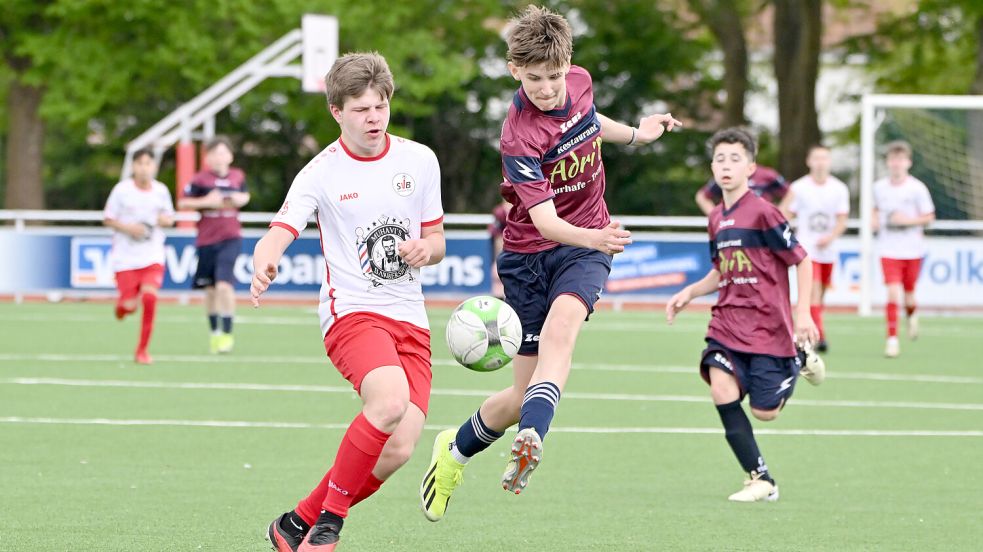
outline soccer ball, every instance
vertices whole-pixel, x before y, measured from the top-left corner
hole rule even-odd
[[[451,354],[462,365],[472,370],[480,372],[488,372],[496,370],[508,364],[518,351],[521,343],[522,329],[518,316],[512,308],[499,299],[489,296],[477,296],[464,301],[452,313],[446,328],[446,341]]]

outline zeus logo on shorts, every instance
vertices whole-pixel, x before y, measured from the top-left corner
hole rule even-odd
[[[526,334],[524,341],[525,342],[539,342],[541,337],[537,334]]]
[[[733,371],[733,367],[730,361],[722,354],[718,352],[714,354],[714,360],[725,367],[729,370]]]

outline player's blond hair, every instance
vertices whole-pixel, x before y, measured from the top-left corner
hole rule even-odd
[[[530,5],[517,17],[510,22],[512,26],[507,35],[506,41],[508,47],[507,60],[520,67],[544,63],[550,69],[558,68],[570,62],[573,51],[572,30],[567,20],[562,16],[543,7]]]
[[[385,58],[376,52],[355,52],[346,54],[336,60],[325,77],[326,93],[328,104],[342,109],[346,98],[360,96],[365,90],[370,88],[378,93],[387,101],[391,99],[394,91],[394,79]]]
[[[885,147],[885,157],[895,154],[903,154],[910,159],[912,158],[913,154],[912,148],[908,142],[901,140],[896,140],[888,143]]]

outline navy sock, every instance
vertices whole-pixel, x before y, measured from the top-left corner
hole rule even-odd
[[[560,398],[560,392],[558,386],[551,382],[545,381],[530,386],[526,391],[520,414],[519,429],[534,428],[542,439],[546,436]]]
[[[505,433],[493,430],[484,423],[480,415],[480,411],[476,411],[459,429],[455,438],[455,443],[459,453],[467,457],[471,457],[487,448]]]
[[[725,430],[726,439],[744,471],[752,475],[773,483],[767,467],[757,445],[749,419],[741,406],[741,402],[738,400],[731,403],[716,405],[719,414]]]
[[[218,329],[218,324],[219,318],[217,314],[213,314],[209,313],[208,316],[209,324],[211,332],[215,333]]]
[[[232,332],[233,318],[232,316],[222,316],[221,318],[222,328],[222,332],[228,334]]]

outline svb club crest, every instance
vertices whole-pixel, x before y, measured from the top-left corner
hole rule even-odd
[[[409,265],[398,255],[398,248],[401,243],[409,239],[409,219],[400,220],[394,217],[380,216],[377,222],[366,228],[359,227],[355,229],[356,239],[356,245],[360,263],[363,274],[376,286],[414,280]]]

